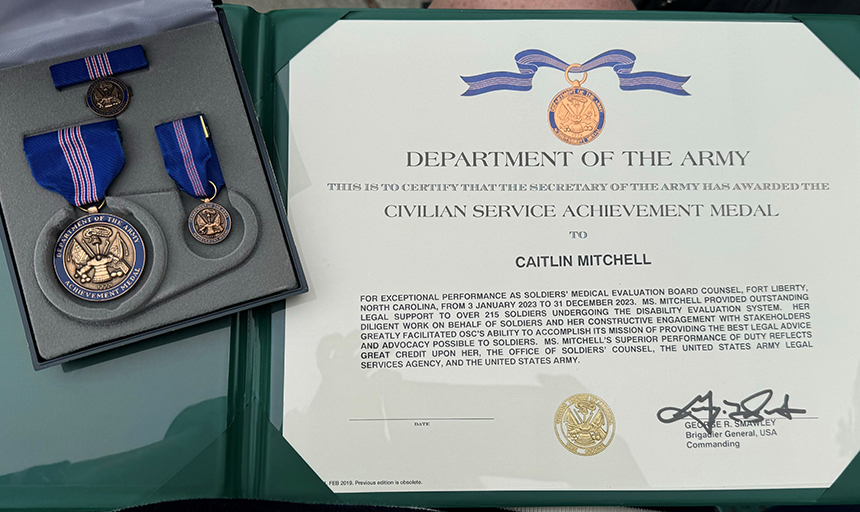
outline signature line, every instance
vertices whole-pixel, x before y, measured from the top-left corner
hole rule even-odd
[[[434,418],[350,418],[349,422],[377,421],[492,421],[496,418],[490,417],[436,417]]]

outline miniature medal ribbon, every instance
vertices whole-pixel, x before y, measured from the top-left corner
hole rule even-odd
[[[195,115],[156,126],[155,130],[168,175],[176,182],[180,189],[196,198],[201,199],[211,196],[217,191],[212,188],[221,189],[224,185],[222,171],[212,141],[204,131],[203,115]]]
[[[118,127],[115,119],[91,124],[82,125],[24,138],[24,150],[33,175],[38,184],[47,189],[60,194],[73,205],[80,206],[97,203],[102,200],[108,187],[123,167],[125,159],[119,136]]]
[[[76,84],[131,71],[147,67],[148,63],[141,44],[117,50],[94,55],[50,66],[50,70],[55,87],[58,89]]]
[[[195,239],[204,244],[215,244],[224,240],[231,230],[231,218],[227,210],[220,205],[211,202],[225,183],[213,143],[209,135],[204,115],[196,115],[158,125],[155,129],[167,173],[177,184],[180,189],[204,202],[192,210],[188,220],[188,228]]]
[[[631,72],[636,58],[633,53],[620,49],[610,50],[601,54],[578,66],[574,65],[570,66],[560,59],[546,52],[540,50],[530,49],[516,54],[515,59],[520,73],[501,71],[460,77],[470,87],[461,95],[472,96],[499,90],[528,91],[532,89],[532,80],[539,67],[548,67],[557,69],[563,72],[582,73],[602,67],[611,67],[618,76],[620,89],[627,91],[649,89],[682,96],[690,94],[682,88],[689,78],[658,72]]]

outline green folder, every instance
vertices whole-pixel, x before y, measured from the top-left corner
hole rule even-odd
[[[0,508],[12,510],[111,509],[167,500],[203,497],[242,497],[300,502],[399,505],[434,507],[590,505],[760,505],[860,503],[860,458],[855,459],[829,489],[681,491],[404,492],[333,494],[281,435],[284,359],[284,303],[265,306],[38,372],[33,371],[10,275],[0,271],[0,325],[4,333],[0,365]],[[623,19],[784,22],[795,21],[808,26],[856,75],[860,69],[860,20],[852,17],[630,12],[447,11],[375,10],[293,10],[261,14],[244,7],[224,6],[274,167],[286,201],[288,67],[290,59],[318,35],[340,19],[361,20]]]

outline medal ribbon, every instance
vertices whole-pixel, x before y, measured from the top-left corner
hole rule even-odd
[[[121,145],[116,119],[91,124],[80,125],[34,136],[25,137],[23,143],[25,153],[33,175],[38,184],[47,189],[60,194],[73,205],[80,206],[96,203],[102,200],[108,187],[123,167],[125,162],[124,153]]]
[[[137,45],[118,50],[94,55],[50,66],[50,70],[54,84],[57,89],[107,76],[110,76],[147,67],[148,63],[141,45]]]
[[[636,58],[634,54],[625,50],[615,49],[603,53],[578,66],[572,67],[570,72],[581,73],[604,67],[611,67],[618,77],[620,89],[627,91],[649,89],[676,95],[690,95],[682,87],[690,78],[658,72],[631,72]],[[523,51],[514,56],[520,73],[500,71],[471,76],[460,76],[469,88],[461,95],[472,96],[500,90],[529,91],[532,87],[532,80],[539,67],[549,67],[565,72],[569,64],[546,52],[532,49]]]
[[[177,184],[181,190],[199,199],[210,197],[215,193],[211,186],[210,181],[219,189],[224,186],[222,171],[212,142],[203,129],[205,118],[201,115],[196,115],[158,125],[155,129],[167,173]]]

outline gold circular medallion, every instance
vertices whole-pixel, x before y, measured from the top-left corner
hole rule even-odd
[[[114,299],[129,291],[139,280],[142,274],[145,261],[145,250],[143,242],[137,230],[127,221],[110,214],[91,214],[79,219],[66,228],[60,236],[54,251],[54,267],[61,284],[69,292],[82,299],[90,301],[104,301]]]
[[[560,443],[569,451],[577,455],[590,456],[600,453],[611,443],[615,433],[615,421],[613,413],[607,404],[600,398],[590,394],[578,394],[570,397],[563,402],[556,411],[554,424],[556,435]]]
[[[553,133],[563,142],[574,145],[582,145],[593,141],[601,132],[605,125],[605,112],[603,103],[594,93],[587,89],[581,87],[577,86],[566,89],[557,94],[550,103],[548,110],[548,122]]]

